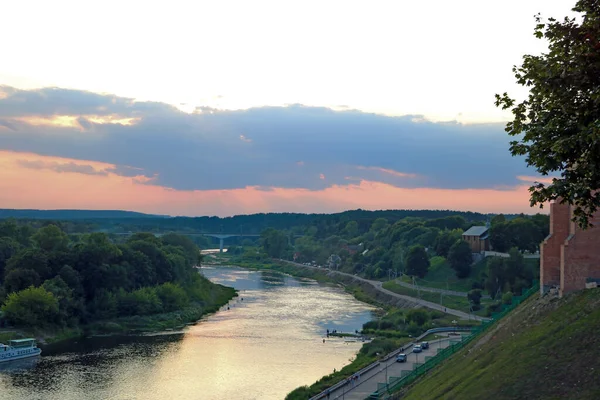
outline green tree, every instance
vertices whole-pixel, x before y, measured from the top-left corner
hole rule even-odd
[[[346,225],[343,232],[344,234],[347,238],[353,238],[357,236],[359,231],[358,223],[355,221],[349,221]]]
[[[48,266],[48,259],[46,254],[43,250],[32,248],[28,249],[23,249],[9,259],[5,268],[7,272],[15,269],[32,270],[36,272],[42,280],[49,278],[52,270]]]
[[[491,225],[492,227],[498,224],[507,222],[506,221],[506,219],[504,215],[502,214],[497,214],[499,215],[495,215],[491,220]]]
[[[19,243],[12,238],[8,237],[0,237],[0,277],[4,276],[4,272],[6,264],[10,258],[18,252],[20,246]]]
[[[462,231],[452,230],[454,231],[445,231],[440,233],[435,240],[433,244],[433,248],[437,256],[441,256],[447,258],[451,246],[459,240],[461,239]]]
[[[51,293],[42,288],[30,287],[21,291],[9,294],[7,299],[2,307],[2,310],[6,319],[16,326],[31,327],[41,327],[46,326],[55,321],[59,310],[58,301]]]
[[[406,260],[406,274],[413,276],[417,276],[423,279],[427,274],[430,264],[430,262],[424,247],[420,245],[415,245],[410,248],[407,255]]]
[[[520,251],[515,247],[514,247],[509,250],[509,258],[504,260],[505,272],[505,278],[512,286],[518,278],[523,277],[525,268],[524,258]]]
[[[180,309],[187,305],[189,303],[189,299],[185,291],[179,285],[171,283],[166,283],[161,285],[156,288],[156,293],[160,300],[163,306],[164,311],[172,311]]]
[[[448,255],[448,261],[450,265],[455,271],[458,278],[465,278],[469,276],[471,272],[471,265],[473,261],[472,251],[470,245],[463,240],[457,240],[450,248]]]
[[[467,297],[469,301],[473,306],[475,310],[479,310],[480,308],[482,294],[480,289],[474,289],[470,291],[469,291],[467,295]]]
[[[383,218],[377,218],[372,224],[370,228],[371,231],[378,232],[382,231],[388,227],[389,225],[387,219]]]
[[[17,292],[27,288],[31,286],[36,286],[40,284],[40,278],[39,274],[35,271],[30,269],[23,269],[18,268],[7,271],[4,281],[4,288],[7,293]]]
[[[269,228],[261,233],[261,244],[265,251],[269,257],[278,258],[284,257],[288,249],[288,239],[287,235],[283,232],[272,228]]]
[[[32,236],[32,240],[37,244],[37,246],[48,253],[56,251],[63,251],[67,250],[69,240],[67,234],[63,232],[60,228],[55,225],[51,224],[37,230],[37,232]]]
[[[424,310],[420,309],[415,309],[408,311],[408,312],[406,316],[408,321],[413,322],[420,326],[424,325],[429,319],[430,316],[428,312]]]
[[[497,293],[502,292],[505,285],[506,279],[505,262],[503,258],[499,257],[493,257],[488,259],[487,264],[488,273],[485,282],[485,287],[491,297],[495,298]]]
[[[501,252],[505,252],[511,247],[512,243],[509,230],[509,223],[505,222],[497,222],[491,226],[490,231],[490,243],[494,251]]]
[[[532,206],[556,199],[574,205],[574,220],[583,228],[589,227],[589,217],[600,207],[600,109],[598,105],[600,96],[600,16],[598,0],[578,0],[573,10],[581,14],[580,18],[565,18],[562,22],[550,17],[546,23],[537,14],[534,34],[537,38],[547,40],[550,51],[541,55],[525,55],[521,66],[514,66],[513,71],[518,84],[529,88],[529,97],[518,104],[506,94],[496,96],[496,105],[505,109],[511,109],[515,119],[507,124],[506,131],[518,139],[511,142],[510,152],[516,156],[526,155],[527,164],[545,176],[560,172],[560,177],[553,177],[551,183],[535,182],[530,188],[530,201]]]

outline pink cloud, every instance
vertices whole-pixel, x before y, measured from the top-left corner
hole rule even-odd
[[[186,191],[176,190],[154,185],[142,176],[126,177],[110,172],[116,166],[106,163],[41,156],[36,154],[0,151],[0,208],[29,208],[52,209],[68,208],[91,209],[122,209],[173,215],[213,215],[224,216],[262,212],[337,212],[350,209],[446,209],[476,211],[480,212],[529,213],[538,211],[529,207],[528,185],[524,184],[502,190],[486,189],[401,188],[379,182],[363,180],[353,181],[345,185],[333,185],[321,190],[315,190],[273,187],[268,189],[250,186],[245,188],[225,190]],[[83,174],[77,166],[102,171],[107,172],[102,174]],[[49,166],[66,165],[71,166],[58,171],[54,168],[31,168],[31,165]]]

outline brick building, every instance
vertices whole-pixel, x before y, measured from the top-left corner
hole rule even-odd
[[[462,235],[462,239],[468,243],[471,247],[472,253],[479,253],[491,250],[489,235],[489,228],[486,226],[474,226],[465,231]]]
[[[560,296],[572,291],[584,289],[588,279],[600,279],[600,212],[595,213],[591,221],[594,227],[583,230],[571,221],[573,211],[573,207],[567,204],[561,204],[555,202],[550,205],[550,233],[540,246],[540,274],[541,292],[544,293],[552,287],[559,287]]]

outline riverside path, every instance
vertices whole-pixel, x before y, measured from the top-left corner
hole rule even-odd
[[[451,339],[441,339],[439,340],[431,341],[429,349],[424,350],[420,353],[413,353],[412,350],[404,352],[407,354],[407,362],[403,363],[396,362],[395,354],[385,361],[381,361],[377,367],[365,373],[356,382],[349,381],[333,390],[329,394],[329,399],[326,395],[316,397],[324,400],[328,399],[333,400],[337,399],[352,400],[363,400],[369,397],[369,395],[378,390],[380,384],[390,383],[389,379],[393,377],[398,378],[403,376],[403,371],[412,371],[417,363],[421,364],[425,361],[425,357],[430,357],[436,355],[438,350],[448,347],[451,343]]]
[[[310,266],[305,265],[291,261],[280,259],[278,260],[295,266],[317,270],[325,270],[331,273],[349,277],[355,280],[365,282],[375,287],[379,291],[393,297],[411,302],[418,306],[422,306],[431,309],[447,313],[466,320],[472,320],[483,321],[489,319],[446,307],[439,304],[413,297],[396,293],[382,287],[383,282],[370,280],[354,275],[338,271]]]

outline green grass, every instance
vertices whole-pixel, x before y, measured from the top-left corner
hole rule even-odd
[[[600,288],[572,294],[560,300],[539,299],[537,295],[526,301],[502,321],[496,331],[492,331],[486,336],[489,340],[478,347],[475,341],[404,392],[404,400],[451,399],[481,399],[492,398],[496,400],[525,399],[600,399],[600,298]]]
[[[480,263],[475,264],[470,277],[463,279],[458,279],[454,271],[445,258],[437,256],[430,260],[431,264],[428,273],[424,279],[416,279],[418,285],[441,289],[467,292],[472,289],[472,284],[475,279],[485,267],[485,262],[482,266]],[[412,283],[412,279],[406,275],[402,277],[403,282]]]
[[[450,266],[445,258],[436,256],[431,258],[431,264],[428,273],[424,279],[417,278],[416,281],[420,286],[466,292],[471,291],[473,282],[480,281],[481,276],[487,269],[487,262],[490,257],[486,257],[473,265],[471,273],[469,277],[464,279],[457,279],[455,272]],[[539,278],[539,259],[523,259],[527,269],[534,271],[534,276]],[[403,276],[401,281],[412,284],[412,279],[408,276]]]
[[[470,311],[470,306],[467,297],[458,296],[444,295],[440,298],[440,293],[429,292],[421,290],[419,295],[419,291],[399,285],[393,281],[388,281],[383,284],[383,287],[389,290],[399,294],[415,297],[438,304],[440,304],[446,307],[469,313]],[[493,302],[489,299],[481,299],[481,310],[475,312],[476,315],[485,316],[485,307]]]

